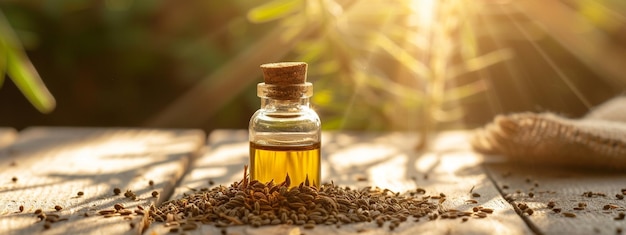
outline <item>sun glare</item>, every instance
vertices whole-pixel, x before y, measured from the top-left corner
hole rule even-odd
[[[432,26],[434,20],[435,14],[435,8],[436,0],[412,0],[409,6],[411,10],[414,14],[410,17],[409,22],[410,25],[415,25],[421,28],[428,29]]]

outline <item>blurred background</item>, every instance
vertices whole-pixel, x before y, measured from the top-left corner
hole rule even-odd
[[[387,131],[391,130],[422,131],[478,127],[490,121],[497,114],[528,111],[551,111],[570,117],[580,117],[592,107],[623,92],[626,85],[626,1],[618,0],[325,0],[247,0],[213,1],[94,0],[1,0],[0,5],[0,79],[0,125],[21,129],[30,126],[121,126],[199,128],[209,131],[219,128],[247,128],[249,118],[261,105],[256,93],[256,84],[262,81],[259,64],[282,61],[304,61],[309,63],[309,79],[314,85],[312,104],[321,116],[324,129]]]

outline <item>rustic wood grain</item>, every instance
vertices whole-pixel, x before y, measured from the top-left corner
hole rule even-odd
[[[503,164],[489,164],[486,168],[489,173],[503,193],[509,194],[514,204],[524,203],[535,212],[531,215],[523,214],[524,219],[529,221],[539,232],[546,234],[619,234],[617,229],[626,230],[626,220],[615,220],[619,213],[626,213],[626,201],[617,199],[615,194],[622,194],[621,189],[626,189],[626,175],[622,172],[605,172],[591,171],[580,169],[532,166],[516,164]],[[560,208],[562,212],[556,213],[547,207],[550,200],[555,203],[555,208]],[[579,203],[584,203],[588,206],[581,210],[575,210]],[[603,210],[604,205],[616,205],[618,208]],[[576,218],[564,217],[564,212],[574,213]],[[584,192],[592,192],[591,197],[584,196]],[[601,193],[607,196],[601,196],[596,193]],[[532,192],[532,197],[528,194]]]
[[[131,216],[130,220],[125,220],[121,217],[107,218],[96,216],[98,210],[112,208],[115,203],[122,203],[128,208],[134,209],[138,204],[147,207],[161,202],[163,197],[152,198],[151,192],[156,191],[163,195],[168,195],[187,169],[192,157],[197,154],[204,144],[204,132],[197,130],[172,130],[88,128],[41,128],[28,128],[20,134],[16,142],[8,147],[10,156],[1,159],[0,170],[0,234],[139,234],[144,226],[141,216]],[[54,213],[69,220],[50,224],[50,229],[44,229],[44,222],[39,222],[33,212],[40,208],[46,213]],[[129,189],[136,193],[138,199],[134,201],[121,195],[114,196],[112,190],[117,187],[124,191]],[[62,206],[62,210],[58,212],[53,208],[57,205]],[[79,191],[85,192],[83,196],[76,196]],[[24,212],[19,211],[20,206],[24,206]],[[17,181],[12,183],[12,177],[16,177]],[[150,180],[154,182],[153,186],[148,185]],[[4,164],[15,161],[15,165]],[[132,229],[130,223],[136,225]]]
[[[448,199],[442,204],[449,209],[471,210],[474,206],[493,208],[496,212],[484,219],[472,218],[465,222],[458,219],[441,219],[430,221],[424,217],[418,222],[411,221],[403,223],[391,232],[387,226],[380,228],[374,223],[360,223],[342,226],[338,228],[334,226],[318,226],[311,230],[296,226],[283,225],[254,228],[247,226],[229,227],[227,233],[239,234],[391,234],[530,234],[531,232],[509,204],[504,200],[485,174],[480,164],[480,157],[470,151],[466,138],[467,132],[451,132],[438,135],[433,142],[431,149],[423,153],[417,153],[412,149],[417,140],[417,134],[397,133],[380,134],[366,133],[324,132],[323,136],[322,151],[322,181],[350,187],[376,186],[402,192],[420,187],[426,189],[428,195],[446,194]],[[186,175],[171,199],[181,198],[182,194],[193,188],[209,187],[221,184],[226,185],[241,179],[244,164],[248,164],[248,140],[246,131],[225,131],[211,132],[209,143],[211,149],[195,163],[190,174]],[[221,234],[221,229],[205,224],[197,230],[187,232],[191,234]],[[145,234],[164,234],[170,230],[157,222],[151,226]],[[465,201],[472,197],[469,192],[473,187],[473,192],[482,194],[477,199],[478,204],[470,204]]]

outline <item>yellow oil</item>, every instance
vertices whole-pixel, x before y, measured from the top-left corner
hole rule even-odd
[[[263,182],[268,182],[273,179],[275,184],[283,182],[288,174],[291,182],[290,186],[294,187],[305,181],[307,177],[310,185],[319,188],[321,175],[320,170],[320,143],[315,143],[310,145],[296,146],[271,146],[259,145],[254,143],[250,143],[250,175],[251,179],[255,179]]]

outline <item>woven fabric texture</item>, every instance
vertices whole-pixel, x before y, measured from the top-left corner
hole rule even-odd
[[[537,164],[620,170],[626,170],[626,96],[621,96],[610,100],[593,109],[585,116],[579,119],[570,119],[551,113],[521,113],[506,115],[499,115],[490,123],[474,132],[471,143],[476,151],[486,154],[503,156],[513,161]]]

